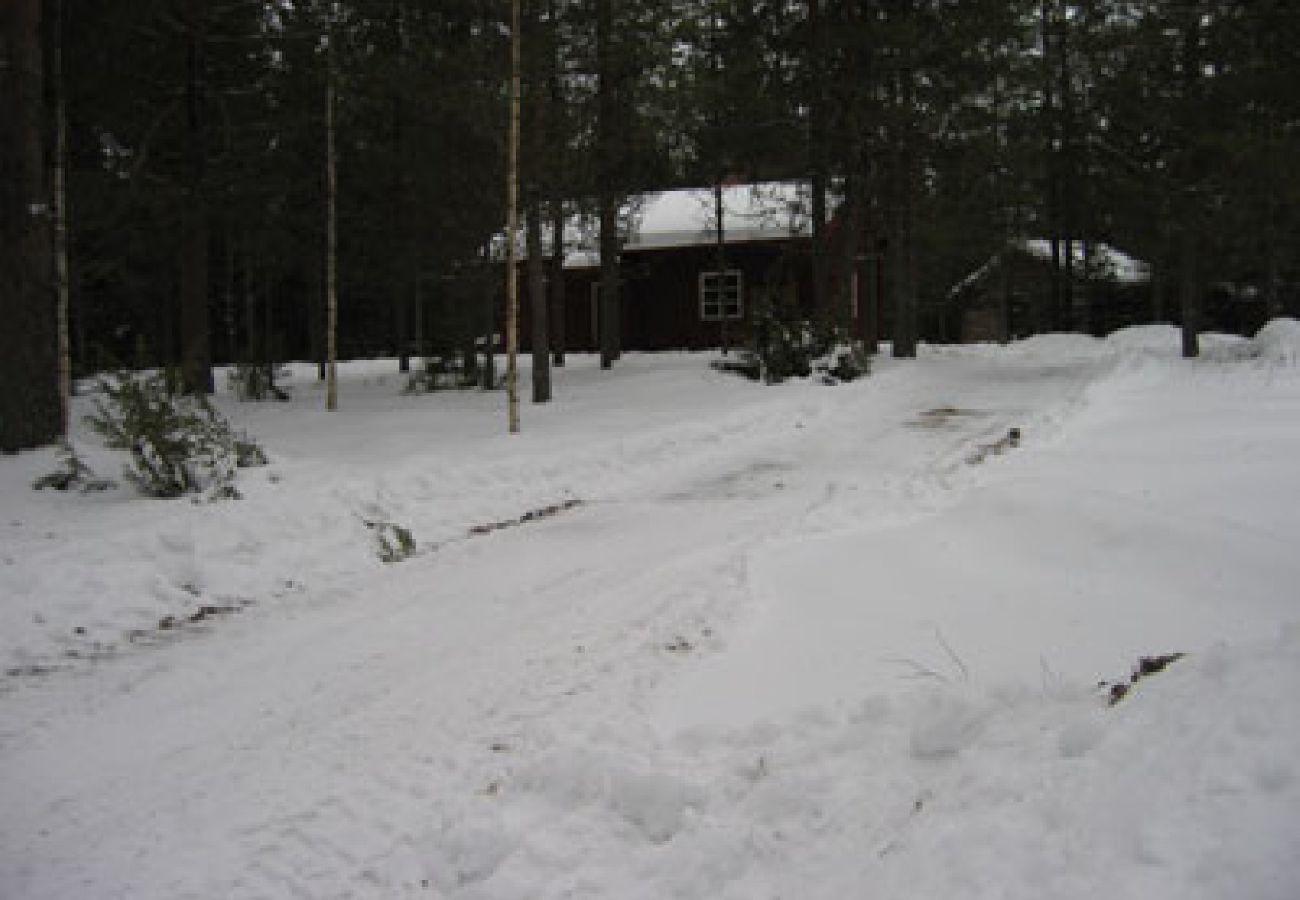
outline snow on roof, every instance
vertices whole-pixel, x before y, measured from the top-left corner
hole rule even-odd
[[[1102,242],[1096,242],[1089,245],[1077,240],[1071,244],[1073,263],[1081,272],[1088,261],[1085,249],[1091,250],[1091,264],[1102,272],[1104,277],[1122,284],[1131,285],[1146,283],[1150,280],[1150,266]],[[1013,246],[1040,260],[1050,262],[1052,258],[1051,241],[1046,239],[1029,239],[1016,242]],[[1066,245],[1062,242],[1061,251]]]
[[[807,184],[792,182],[768,182],[723,187],[723,232],[728,242],[780,239],[809,234],[811,229],[811,195]],[[716,196],[714,187],[666,191],[646,196],[639,212],[633,215],[634,225],[625,249],[635,250],[710,244],[716,241]]]
[[[716,240],[716,200],[714,187],[677,189],[634,196],[620,210],[620,226],[625,252],[714,244]],[[811,234],[811,191],[807,182],[762,182],[723,187],[723,226],[725,242],[732,243],[783,239]],[[592,215],[570,216],[564,230],[566,268],[585,268],[599,266],[599,227]],[[550,254],[551,239],[548,233],[544,241],[544,252]]]
[[[1135,285],[1147,283],[1151,278],[1150,266],[1103,242],[1094,242],[1090,244],[1075,239],[1071,255],[1076,272],[1083,273],[1091,255],[1091,265],[1101,278],[1114,281],[1123,285]],[[1051,240],[1035,238],[1012,241],[1010,249],[1017,250],[1042,261],[1050,263],[1052,259]],[[983,279],[1001,261],[1002,253],[995,255],[962,279],[949,290],[950,298]],[[1065,245],[1063,241],[1060,248],[1063,253]]]

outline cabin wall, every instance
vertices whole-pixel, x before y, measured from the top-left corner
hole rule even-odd
[[[765,295],[796,306],[802,315],[810,315],[812,302],[811,266],[806,243],[792,240],[729,244],[725,251],[726,268],[742,272],[742,318],[723,321],[701,319],[700,311],[700,274],[716,270],[717,248],[707,245],[628,252],[622,257],[622,345],[625,350],[642,351],[681,349],[695,350],[740,345],[746,338],[756,302]],[[567,350],[592,352],[598,348],[598,321],[593,286],[600,281],[597,268],[565,269],[565,317]],[[527,278],[520,278],[520,348],[531,350],[531,301],[527,289]]]

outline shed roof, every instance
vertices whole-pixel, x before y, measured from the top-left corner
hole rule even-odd
[[[1088,244],[1080,240],[1073,240],[1071,257],[1074,268],[1081,278],[1101,279],[1127,286],[1132,286],[1147,283],[1152,275],[1149,265],[1104,242],[1092,242]],[[1052,262],[1051,240],[1042,238],[1013,240],[1007,249],[1013,252],[1020,253],[1048,264]],[[948,293],[951,298],[980,281],[998,266],[1007,250],[997,253],[953,286]],[[1090,254],[1092,269],[1087,269]]]

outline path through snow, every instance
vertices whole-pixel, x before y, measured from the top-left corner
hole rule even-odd
[[[162,646],[125,647],[108,660],[39,679],[11,679],[0,699],[0,895],[18,898],[402,897],[489,898],[1291,897],[1300,883],[1298,717],[1289,695],[1300,677],[1293,543],[1300,531],[1294,496],[1300,386],[1293,364],[1263,364],[1232,340],[1196,367],[1171,361],[1174,334],[1146,331],[1107,342],[1051,336],[1008,348],[932,349],[854,386],[759,388],[705,372],[693,357],[630,358],[620,394],[584,362],[559,375],[557,405],[534,413],[525,443],[487,437],[481,397],[450,397],[422,422],[375,381],[352,423],[373,429],[365,446],[302,406],[248,412],[264,431],[281,479],[218,511],[114,500],[91,509],[114,534],[90,534],[70,503],[24,500],[19,515],[53,530],[72,590],[126,583],[79,557],[149,570],[161,534],[215,593],[244,558],[241,585],[256,605]],[[389,568],[358,557],[349,516],[375,505],[441,549]],[[1119,677],[1139,652],[1192,653],[1109,711],[1091,687],[1099,677]],[[568,496],[584,502],[561,515],[466,541],[445,538]],[[1013,427],[1023,430],[1023,446],[972,464],[971,453]],[[58,645],[48,628],[24,627],[31,659]],[[8,583],[48,577],[15,552]],[[108,636],[122,616],[84,596]],[[364,465],[367,446],[384,462],[381,475]],[[276,578],[301,586],[272,599]]]

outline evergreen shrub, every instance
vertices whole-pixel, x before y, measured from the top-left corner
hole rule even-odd
[[[268,399],[287,401],[290,397],[287,391],[277,385],[277,380],[288,377],[288,369],[272,364],[256,363],[238,363],[228,371],[227,380],[231,389],[241,401],[260,401]]]
[[[32,487],[37,490],[51,488],[61,491],[77,490],[83,493],[101,492],[115,488],[116,484],[110,479],[99,477],[80,457],[71,446],[65,446],[62,451],[62,458],[58,468],[36,479]]]
[[[203,396],[178,394],[176,380],[170,373],[138,376],[126,372],[100,381],[103,398],[95,401],[95,413],[86,417],[87,424],[104,438],[107,447],[129,451],[131,459],[124,476],[148,496],[167,498],[185,494],[207,492],[212,499],[239,497],[234,484],[236,469],[267,464],[267,456],[261,447],[244,433],[236,432]]]
[[[459,356],[455,354],[431,355],[423,358],[420,365],[408,378],[405,393],[424,393],[449,389],[465,389],[477,387],[479,383],[479,374],[466,368]]]
[[[370,528],[374,537],[376,554],[382,562],[390,564],[405,560],[416,552],[416,542],[410,530],[404,526],[393,522],[377,520],[366,520],[365,525]]]
[[[751,332],[747,345],[736,359],[715,362],[714,367],[773,385],[791,378],[806,378],[816,374],[824,383],[833,384],[854,380],[870,374],[870,356],[859,342],[850,337],[847,331],[837,326],[821,326],[798,315],[796,311],[761,302],[754,307]]]

